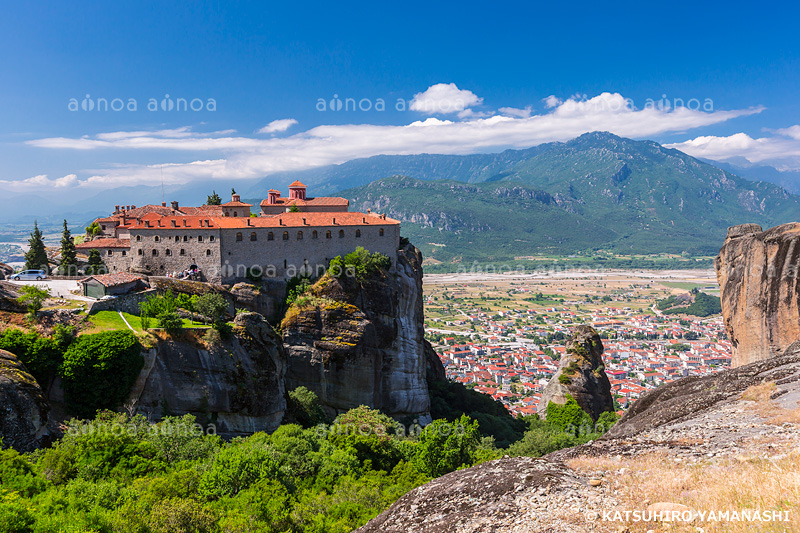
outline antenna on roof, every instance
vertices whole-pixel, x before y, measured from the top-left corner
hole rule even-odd
[[[165,202],[164,184],[163,175],[163,164],[161,164],[160,167],[161,178],[162,192],[162,203]]]

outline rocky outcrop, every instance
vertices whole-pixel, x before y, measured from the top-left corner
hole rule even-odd
[[[363,282],[344,276],[340,279],[327,275],[320,279],[299,303],[290,308],[282,324],[284,345],[288,359],[287,389],[304,386],[318,394],[324,408],[331,414],[345,411],[360,405],[367,405],[393,416],[411,415],[420,417],[422,421],[429,417],[429,398],[426,380],[427,358],[424,336],[421,253],[412,245],[398,251],[397,262],[387,271],[382,271]]]
[[[17,299],[20,295],[19,292],[19,286],[13,284],[9,282],[0,281],[0,311],[14,312],[17,313],[25,312],[25,307],[19,304]]]
[[[604,411],[613,411],[613,400],[610,383],[604,371],[602,356],[604,348],[598,333],[591,327],[582,325],[575,328],[571,337],[566,344],[566,354],[560,359],[559,368],[544,390],[537,409],[539,416],[545,418],[549,402],[562,405],[566,403],[568,395],[575,399],[579,406],[596,421]]]
[[[276,429],[282,421],[286,407],[284,381],[286,361],[280,338],[263,316],[253,313],[241,313],[236,318],[233,338],[211,345],[201,341],[162,340],[145,355],[145,364],[140,378],[134,386],[128,402],[139,412],[158,418],[165,415],[190,413],[195,415],[201,423],[214,424],[218,433],[229,435],[241,435]]]
[[[800,284],[797,279],[800,266],[800,223],[789,223],[763,231],[759,225],[749,224],[731,227],[715,263],[717,276],[721,291],[721,303],[725,326],[733,347],[732,367],[738,366],[783,354],[790,345],[800,339]]]
[[[257,283],[237,283],[229,290],[234,299],[236,308],[245,309],[249,311],[263,315],[269,322],[276,323],[285,307],[286,291],[286,284],[285,280],[267,279]]]
[[[48,424],[49,407],[40,386],[15,355],[0,349],[0,436],[4,447],[12,447],[21,452],[31,451],[48,442],[50,435]]]

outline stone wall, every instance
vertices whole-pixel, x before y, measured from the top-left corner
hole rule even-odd
[[[162,228],[138,229],[131,241],[132,266],[135,271],[152,273],[154,275],[164,275],[174,272],[180,272],[196,264],[210,281],[219,281],[213,276],[219,271],[220,259],[220,230],[216,228]]]
[[[89,303],[87,311],[89,313],[107,310],[119,311],[131,314],[139,315],[139,304],[147,299],[151,295],[157,294],[156,289],[149,289],[144,291],[121,295],[116,298],[107,300],[100,300]]]

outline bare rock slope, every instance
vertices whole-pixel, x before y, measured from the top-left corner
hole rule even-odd
[[[360,405],[367,405],[393,416],[414,415],[424,419],[429,416],[430,402],[426,379],[427,355],[424,334],[421,254],[415,247],[408,245],[398,252],[398,261],[387,271],[383,271],[362,282],[344,276],[340,279],[329,276],[322,277],[312,288],[307,298],[289,310],[282,324],[284,346],[288,358],[287,389],[304,386],[318,394],[324,408],[330,413],[342,412]]]
[[[48,416],[49,408],[42,389],[33,377],[15,355],[0,349],[0,435],[4,447],[10,446],[22,452],[32,451],[49,440]]]
[[[726,239],[715,262],[721,293],[722,311],[727,332],[732,342],[734,367],[782,354],[793,343],[800,340],[800,285],[797,280],[800,267],[800,223],[789,223],[763,231],[756,223],[730,227]]]

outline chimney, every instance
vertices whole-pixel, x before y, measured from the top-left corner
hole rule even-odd
[[[240,202],[240,195],[238,194],[232,194],[232,202]]]
[[[246,219],[247,225],[247,226],[251,226],[251,221],[249,217]]]
[[[210,227],[210,224],[208,219],[206,219],[205,222],[206,223],[206,227]]]
[[[366,217],[362,217],[362,223],[365,224],[366,224]]]
[[[333,221],[332,221],[335,226],[336,224],[336,219],[337,218],[333,217]]]
[[[132,209],[136,209],[136,207],[137,206],[133,205],[129,207]]]
[[[119,204],[118,206],[117,204],[115,207],[115,213],[119,212],[120,208]]]
[[[166,207],[166,202],[164,202],[166,201],[162,202],[162,207]]]
[[[178,201],[172,201],[171,203],[172,209],[177,210],[178,210],[179,206],[179,205]]]
[[[283,226],[281,225],[283,225],[282,219],[279,219],[279,225]]]

